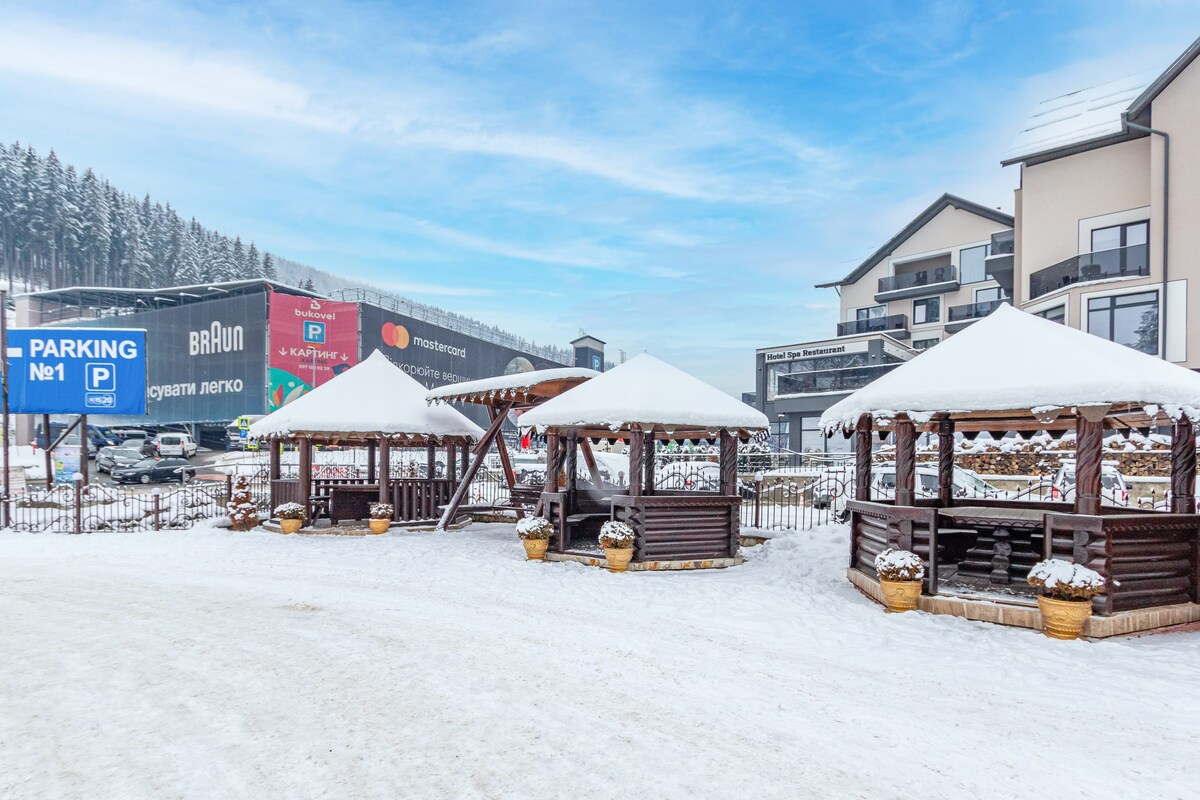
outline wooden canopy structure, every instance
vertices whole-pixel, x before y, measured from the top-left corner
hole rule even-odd
[[[698,561],[736,557],[739,545],[741,500],[737,484],[737,443],[768,427],[765,415],[651,355],[643,354],[521,416],[520,425],[546,433],[548,441],[546,480],[541,497],[545,512],[556,528],[550,547],[559,554],[596,555],[596,533],[603,522],[612,519],[627,522],[636,534],[633,562]],[[656,441],[713,440],[719,443],[719,484],[716,492],[655,489]],[[629,448],[629,486],[615,486],[605,481],[590,458],[587,443],[601,440],[623,441]],[[591,481],[581,486],[576,467],[577,452],[583,452]]]
[[[493,443],[496,445],[509,495],[508,503],[496,507],[514,510],[520,520],[527,509],[538,505],[540,488],[517,485],[510,453],[501,431],[504,421],[513,412],[524,412],[600,374],[587,368],[554,368],[512,374],[442,386],[427,393],[426,400],[431,404],[458,402],[482,405],[488,410],[490,425],[476,443],[459,485],[442,512],[437,527],[441,531],[454,519],[462,508],[470,486],[482,466]]]
[[[267,444],[272,508],[283,502],[298,502],[307,509],[310,522],[327,515],[334,525],[344,519],[365,519],[370,502],[392,503],[394,522],[434,521],[437,508],[449,500],[458,485],[458,459],[484,432],[454,408],[430,408],[425,401],[426,389],[377,351],[364,361],[252,425],[249,434]],[[367,466],[365,477],[313,478],[313,447],[319,445],[366,448]],[[392,475],[392,448],[425,448],[424,470],[415,465],[409,474]],[[281,448],[289,443],[296,446],[300,458],[297,479],[283,479],[281,473]],[[438,475],[437,448],[445,449],[444,474]]]
[[[1044,558],[1061,558],[1092,568],[1105,577],[1105,592],[1093,601],[1099,615],[1200,602],[1200,517],[1196,513],[1196,420],[1200,412],[1200,374],[1131,349],[1003,305],[991,315],[832,406],[821,418],[827,435],[856,434],[854,499],[847,504],[851,514],[851,573],[875,579],[873,557],[888,546],[911,550],[926,560],[925,595],[939,595],[940,582],[954,580],[958,594],[971,587],[992,595],[1019,592],[1033,564]],[[1076,448],[1074,493],[1056,501],[955,497],[952,488],[956,433],[970,440],[984,430],[997,439],[1012,431],[1027,439],[1042,430],[1057,438],[1073,431]],[[1172,428],[1170,510],[1146,512],[1105,503],[1102,484],[1103,442],[1106,432]],[[891,432],[895,442],[895,501],[871,500],[872,437]],[[922,432],[935,433],[938,441],[938,485],[936,497],[922,496],[916,485],[916,438]]]

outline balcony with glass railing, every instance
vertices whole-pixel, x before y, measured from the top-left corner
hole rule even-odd
[[[859,319],[838,323],[837,332],[838,337],[874,333],[887,333],[895,338],[908,338],[908,320],[907,315],[901,314],[891,315]]]
[[[985,301],[953,306],[949,308],[945,330],[949,333],[953,333],[963,329],[972,323],[987,316],[1002,304],[1011,303],[1011,299],[1007,298]]]
[[[958,272],[952,264],[916,270],[883,277],[878,280],[878,290],[874,297],[877,302],[955,291],[958,287]]]
[[[1149,275],[1148,244],[1139,244],[1078,255],[1030,274],[1030,300],[1074,284],[1105,279],[1128,277],[1143,277]]]

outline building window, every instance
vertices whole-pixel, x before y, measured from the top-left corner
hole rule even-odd
[[[777,452],[789,449],[789,422],[786,418],[770,423],[769,443],[771,448]]]
[[[1121,248],[1148,244],[1148,220],[1134,223],[1119,225],[1093,230],[1091,234],[1091,249],[1092,253]]]
[[[1036,312],[1036,315],[1048,320],[1064,324],[1065,322],[1065,305],[1060,305],[1042,311]]]
[[[1157,355],[1159,351],[1158,292],[1143,292],[1139,293],[1088,299],[1088,332],[1152,355]]]
[[[913,301],[913,325],[928,323],[938,322],[940,318],[940,298],[935,297],[933,298],[925,298]]]
[[[912,341],[912,348],[916,350],[923,351],[939,343],[940,339],[938,338],[927,338],[925,339],[917,339]]]
[[[887,309],[886,305],[871,306],[873,307],[860,308],[855,310],[855,321],[864,321],[876,319],[880,319],[886,316]]]
[[[1007,299],[1007,295],[1001,287],[990,287],[981,289],[975,290],[975,302],[978,303]]]
[[[986,259],[990,252],[990,243],[979,246],[960,250],[960,283],[964,284],[980,282],[989,278],[986,272]]]

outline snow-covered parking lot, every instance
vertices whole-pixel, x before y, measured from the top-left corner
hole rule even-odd
[[[614,575],[577,565],[527,563],[510,525],[480,525],[463,532],[358,538],[306,537],[215,530],[69,535],[0,534],[0,798],[740,797],[1194,797],[1200,774],[1192,742],[1200,709],[1200,634],[1172,634],[1094,643],[1052,641],[1030,632],[920,614],[886,615],[844,580],[845,528],[833,527],[776,539],[751,551],[743,567],[706,573]]]

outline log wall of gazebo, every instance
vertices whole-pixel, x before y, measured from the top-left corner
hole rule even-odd
[[[600,525],[608,519],[626,522],[635,532],[633,562],[664,561],[696,561],[736,557],[739,548],[741,498],[738,492],[736,467],[738,432],[720,428],[716,436],[719,443],[719,484],[716,492],[655,489],[655,442],[667,440],[709,438],[708,432],[685,434],[639,427],[617,433],[608,429],[549,428],[546,479],[542,499],[546,517],[556,526],[550,547],[556,553],[571,553],[582,539],[594,547]],[[590,440],[615,438],[626,441],[630,458],[629,485],[623,490],[605,485],[590,455]],[[578,485],[575,452],[582,452],[594,487],[584,489]]]
[[[887,546],[914,551],[927,562],[924,593],[938,595],[939,532],[985,523],[986,512],[976,521],[951,512],[959,504],[952,492],[955,432],[971,437],[984,430],[997,439],[1010,430],[1026,435],[1043,430],[1057,436],[1073,428],[1076,435],[1075,496],[1073,502],[970,499],[964,506],[1029,511],[1030,523],[1011,526],[1015,541],[1040,545],[1039,558],[1061,558],[1092,568],[1105,578],[1105,592],[1093,600],[1094,611],[1100,615],[1200,601],[1200,515],[1196,515],[1196,445],[1194,424],[1185,416],[1172,421],[1171,492],[1169,511],[1142,511],[1102,505],[1103,438],[1106,430],[1136,429],[1146,431],[1165,420],[1149,417],[1138,407],[1083,409],[1039,419],[1030,411],[1015,413],[941,415],[920,424],[903,415],[875,424],[869,415],[860,418],[856,426],[855,500],[850,501],[850,567],[875,579],[874,557]],[[871,501],[872,435],[879,430],[895,432],[896,493],[894,502]],[[916,497],[916,439],[920,431],[938,434],[938,498]],[[992,566],[995,576],[1015,576],[1030,566],[1017,562],[997,544]]]

